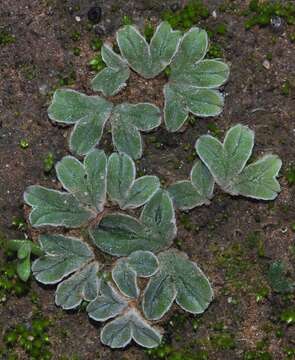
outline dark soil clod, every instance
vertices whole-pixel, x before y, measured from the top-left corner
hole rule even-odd
[[[102,13],[101,7],[97,6],[95,6],[90,8],[87,14],[89,21],[90,21],[95,24],[97,24],[99,23],[101,19]]]

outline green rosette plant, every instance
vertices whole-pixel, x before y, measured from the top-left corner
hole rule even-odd
[[[186,254],[172,247],[177,233],[175,209],[189,210],[202,205],[209,205],[213,198],[215,184],[232,196],[244,196],[260,200],[274,200],[281,188],[277,180],[282,161],[275,155],[267,155],[247,165],[253,150],[254,132],[239,123],[227,132],[223,143],[210,135],[202,135],[194,145],[199,159],[192,168],[189,180],[178,181],[165,189],[161,188],[158,177],[150,175],[137,177],[134,161],[142,156],[143,146],[140,132],[152,131],[161,124],[161,110],[151,103],[115,104],[101,96],[89,96],[70,89],[58,89],[47,112],[52,121],[74,126],[69,139],[70,151],[74,154],[63,157],[55,166],[59,187],[52,189],[39,185],[28,186],[24,194],[24,202],[31,207],[29,221],[34,228],[47,227],[38,238],[38,245],[26,240],[10,242],[20,261],[19,274],[25,282],[30,276],[30,254],[37,256],[31,267],[31,271],[38,282],[47,285],[56,284],[55,303],[66,310],[74,309],[86,302],[86,311],[92,320],[105,323],[100,332],[101,343],[113,348],[124,348],[132,341],[143,347],[152,348],[160,344],[163,332],[158,323],[175,304],[190,314],[202,314],[213,300],[213,289],[208,279],[195,261],[190,260]],[[184,34],[173,30],[167,22],[162,22],[157,28],[149,44],[134,26],[128,25],[118,30],[116,38],[121,54],[116,53],[109,43],[102,46],[102,57],[106,66],[92,81],[92,90],[101,92],[103,96],[115,96],[126,86],[132,70],[147,79],[154,78],[170,66],[169,82],[164,87],[165,105],[163,113],[166,126],[169,131],[178,131],[184,124],[190,112],[200,117],[217,116],[223,109],[223,97],[219,89],[228,79],[230,67],[219,59],[204,59],[208,48],[208,36],[204,30],[193,28]],[[116,151],[109,155],[97,149],[107,121],[110,121],[113,145]]]
[[[164,120],[168,131],[177,131],[182,127],[190,112],[200,117],[216,116],[221,113],[224,101],[223,96],[217,89],[227,81],[229,74],[229,66],[219,59],[204,59],[207,51],[209,42],[207,32],[198,28],[193,28],[183,35],[178,31],[173,31],[168,22],[162,22],[157,28],[149,44],[135,26],[127,25],[118,30],[116,37],[117,43],[121,54],[117,54],[109,43],[103,44],[101,51],[102,58],[106,65],[95,77],[92,81],[92,90],[101,92],[105,96],[114,96],[127,86],[127,82],[130,76],[130,69],[147,79],[153,79],[170,66],[169,82],[164,87],[165,104],[164,111]],[[143,146],[140,132],[147,132],[157,128],[161,123],[161,110],[153,104],[145,103],[134,104],[124,103],[115,106],[109,101],[100,96],[88,96],[69,89],[59,89],[54,94],[52,103],[48,110],[49,118],[55,122],[74,126],[69,139],[69,146],[72,153],[79,155],[85,155],[99,143],[108,120],[111,124],[112,140],[115,149],[120,152],[124,152],[134,159],[142,158]]]
[[[173,204],[168,192],[160,188],[160,183],[158,177],[148,175],[136,178],[136,170],[134,162],[130,156],[124,153],[114,153],[107,157],[103,151],[94,149],[85,156],[83,163],[71,156],[65,157],[55,165],[57,177],[64,190],[49,189],[38,185],[28,187],[24,195],[25,202],[32,207],[29,217],[31,224],[35,227],[48,226],[83,229],[80,237],[57,233],[41,234],[38,239],[41,255],[32,263],[32,272],[37,281],[43,284],[58,284],[55,295],[55,304],[66,310],[77,308],[83,301],[88,302],[87,311],[92,319],[102,322],[112,319],[101,330],[101,342],[113,348],[123,348],[132,340],[144,347],[150,348],[160,345],[163,331],[153,325],[151,321],[160,319],[170,308],[174,301],[184,309],[195,314],[203,312],[212,300],[213,292],[209,281],[200,269],[182,253],[171,247],[177,231]],[[143,206],[139,219],[117,209],[131,211]],[[150,278],[146,289],[141,278]],[[166,283],[161,283],[164,276]],[[169,293],[169,298],[164,295]]]
[[[276,178],[283,163],[277,155],[267,154],[254,162],[246,165],[252,154],[254,143],[254,132],[247,127],[240,124],[236,124],[227,132],[223,143],[211,135],[203,135],[197,141],[195,147],[197,153],[200,159],[194,165],[191,171],[190,180],[179,181],[171,185],[168,189],[176,207],[182,210],[188,210],[204,204],[209,204],[213,196],[214,184],[216,183],[225,192],[233,196],[243,196],[259,200],[274,200],[280,191],[280,185]]]

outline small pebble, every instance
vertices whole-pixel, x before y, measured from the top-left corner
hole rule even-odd
[[[48,91],[49,93],[49,88],[47,84],[43,84],[39,86],[39,90],[40,94],[44,96],[47,95]]]
[[[217,12],[214,10],[212,13],[212,16],[215,20],[217,17]]]
[[[268,70],[269,70],[271,66],[269,61],[268,60],[264,60],[263,63],[263,67]]]
[[[82,21],[81,20],[81,17],[79,16],[75,16],[75,20],[78,22]]]
[[[283,23],[282,19],[278,16],[275,16],[271,18],[271,25],[274,31],[280,31],[282,28]]]
[[[101,25],[95,25],[94,27],[94,31],[96,35],[100,36],[104,35],[106,31],[105,32],[105,28]]]
[[[170,7],[170,9],[174,12],[178,11],[180,9],[180,5],[177,3],[173,3]]]
[[[97,6],[90,8],[87,14],[89,21],[90,21],[95,24],[99,23],[101,19],[102,12],[101,7]]]

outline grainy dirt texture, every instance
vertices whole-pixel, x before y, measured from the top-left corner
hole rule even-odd
[[[268,267],[276,260],[283,260],[294,283],[295,246],[294,242],[295,204],[295,185],[288,183],[286,174],[295,162],[295,43],[290,40],[290,34],[295,32],[295,28],[284,23],[280,31],[274,31],[272,27],[245,29],[242,10],[247,8],[248,1],[235,1],[209,0],[204,2],[210,11],[210,16],[197,25],[210,30],[220,23],[227,24],[227,32],[214,38],[224,50],[224,59],[231,64],[231,78],[224,89],[226,96],[224,112],[218,118],[194,119],[181,132],[169,134],[163,125],[152,133],[143,136],[145,144],[144,156],[137,164],[139,172],[158,175],[164,184],[187,178],[195,158],[194,143],[199,136],[210,131],[222,138],[229,127],[239,122],[256,131],[256,142],[253,158],[269,152],[278,154],[283,160],[280,182],[283,190],[275,202],[261,202],[231,197],[217,190],[211,206],[197,208],[187,213],[177,213],[178,231],[177,245],[198,263],[211,280],[215,293],[215,300],[203,315],[195,317],[184,313],[178,308],[173,308],[164,324],[166,331],[166,348],[154,355],[155,359],[187,360],[200,359],[220,360],[253,359],[295,359],[295,307],[294,296],[277,294],[271,289],[267,280]],[[91,95],[90,82],[94,75],[87,63],[96,55],[89,45],[96,36],[113,41],[114,32],[121,26],[123,15],[130,16],[141,29],[148,18],[155,24],[160,21],[160,14],[166,9],[185,6],[186,1],[122,0],[91,1],[87,0],[0,0],[0,27],[13,36],[14,40],[0,46],[0,229],[2,238],[23,238],[24,234],[12,224],[14,219],[24,217],[23,192],[28,185],[37,184],[56,187],[55,171],[44,173],[44,158],[51,152],[56,162],[68,152],[67,139],[70,129],[57,126],[48,120],[47,110],[53,91],[63,85]],[[4,338],[7,330],[18,324],[29,326],[37,312],[50,319],[48,348],[53,359],[110,360],[140,360],[153,358],[146,352],[133,344],[123,351],[113,351],[101,345],[99,339],[100,325],[90,322],[85,311],[66,313],[54,305],[54,289],[40,286],[32,280],[29,292],[24,296],[7,295],[7,299],[0,304],[0,347],[3,359],[31,359],[18,342],[10,352],[16,357],[8,357]],[[112,99],[118,102],[125,100],[132,102],[149,101],[163,107],[162,89],[166,79],[164,73],[154,80],[146,81],[132,73],[127,89]],[[98,25],[88,25],[87,12],[94,4],[102,7],[102,18]],[[293,309],[293,325],[281,320],[281,314],[288,309]],[[101,146],[108,152],[113,151],[109,135],[106,130]],[[21,140],[27,140],[28,146],[25,150],[20,145]],[[230,4],[225,12],[219,11],[219,6]],[[80,49],[80,56],[73,55],[75,47]]]

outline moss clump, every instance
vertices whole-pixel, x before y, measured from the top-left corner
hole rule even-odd
[[[73,55],[78,56],[82,55],[81,54],[81,49],[78,47],[74,47],[72,51],[73,51]]]
[[[288,325],[294,325],[295,323],[295,308],[290,308],[283,311],[280,316],[280,320]]]
[[[245,28],[249,29],[256,25],[263,27],[268,25],[271,23],[271,19],[275,16],[278,16],[284,19],[288,24],[293,25],[295,24],[295,6],[294,2],[289,1],[286,3],[279,1],[268,1],[250,0],[248,11],[251,17],[245,22]]]
[[[272,360],[273,358],[271,354],[267,350],[268,345],[269,347],[268,340],[266,339],[262,339],[262,340],[257,342],[256,345],[256,349],[254,350],[247,351],[244,353],[243,360]]]
[[[73,41],[79,41],[81,38],[81,33],[78,31],[74,31],[70,36]]]
[[[287,171],[285,176],[289,186],[293,186],[295,183],[295,166],[291,166]]]
[[[154,29],[153,25],[149,22],[146,22],[145,26],[144,27],[144,35],[147,41],[149,42],[151,39],[154,33]]]
[[[11,34],[8,30],[0,28],[0,46],[4,46],[12,44],[15,42],[15,36]]]
[[[286,356],[286,359],[294,359],[295,357],[295,348],[286,348],[285,347],[284,352]]]
[[[256,302],[259,303],[266,299],[269,294],[269,289],[266,287],[261,287],[256,291],[255,296]]]
[[[232,334],[225,332],[223,333],[222,333],[214,335],[211,336],[211,341],[213,346],[219,350],[230,350],[235,348],[236,347],[235,340]]]
[[[189,231],[193,230],[193,223],[192,223],[189,215],[185,214],[181,214],[180,221],[180,222],[183,226],[185,229],[185,230]]]
[[[207,351],[203,350],[199,350],[195,351],[184,349],[175,349],[171,347],[172,346],[165,344],[163,344],[156,348],[147,350],[146,353],[151,359],[160,360],[160,359],[171,360],[205,360],[209,359],[209,355]]]
[[[102,58],[101,53],[98,53],[94,58],[90,60],[88,64],[92,72],[93,71],[98,72],[102,70],[105,66],[105,64]]]
[[[273,291],[279,293],[289,293],[293,291],[294,290],[294,286],[291,280],[287,277],[287,273],[285,264],[281,261],[276,261],[270,265],[268,272],[268,280]]]
[[[256,301],[260,302],[268,296],[269,288],[263,267],[263,264],[259,258],[264,254],[264,246],[263,239],[257,231],[249,234],[245,241],[241,243],[235,243],[224,248],[216,244],[211,244],[210,249],[215,256],[215,266],[219,267],[224,277],[225,285],[222,290],[223,295],[234,297],[230,300],[232,304],[237,304],[241,296],[251,296],[255,297]]]
[[[30,286],[29,282],[25,283],[20,280],[17,274],[17,265],[16,260],[12,262],[5,263],[0,263],[0,303],[5,302],[10,295],[22,296],[28,293]]]
[[[30,325],[19,324],[7,330],[4,335],[3,339],[4,347],[0,353],[4,358],[12,359],[17,358],[17,348],[19,347],[23,349],[27,354],[30,360],[48,360],[52,359],[52,355],[49,349],[49,343],[50,345],[49,337],[47,332],[51,322],[47,319],[42,317],[38,317],[34,319]]]
[[[92,39],[90,43],[90,48],[94,51],[100,51],[103,44],[103,42],[100,38],[96,37]]]
[[[23,64],[22,66],[21,64],[20,70],[23,77],[28,80],[31,81],[37,78],[39,71],[36,65],[32,64]]]
[[[272,355],[268,352],[264,351],[248,351],[244,353],[244,355],[243,360],[271,360],[273,359]]]
[[[237,4],[231,0],[224,0],[224,1],[219,7],[219,11],[223,13],[228,13],[232,14],[236,13],[240,11],[240,5]]]
[[[153,359],[165,359],[169,357],[167,356],[170,356],[173,350],[171,346],[164,343],[159,346],[153,349],[150,349],[145,351],[148,356]]]
[[[29,147],[29,143],[28,140],[24,139],[21,139],[20,142],[20,148],[23,149],[27,149]]]
[[[285,96],[289,96],[291,92],[291,85],[289,81],[288,80],[284,82],[281,87],[281,94]]]
[[[214,33],[220,35],[224,36],[225,35],[227,34],[228,28],[227,30],[227,25],[224,23],[221,23],[217,24],[214,28]]]
[[[218,127],[217,125],[213,123],[209,123],[207,126],[207,128],[211,133],[214,137],[220,137],[222,133],[222,132]]]
[[[69,86],[74,84],[76,79],[76,74],[74,70],[75,69],[68,69],[70,70],[65,73],[67,74],[61,74],[58,79],[57,89],[59,87]]]
[[[131,25],[133,24],[133,20],[130,16],[126,15],[124,15],[122,19],[122,25]]]
[[[25,231],[27,227],[25,220],[26,219],[24,219],[20,217],[14,217],[12,221],[12,227],[20,231]]]
[[[216,249],[217,259],[216,257],[217,265],[221,267],[224,271],[225,278],[228,286],[232,287],[236,289],[240,289],[244,288],[244,283],[243,276],[240,275],[245,273],[253,267],[253,263],[247,259],[244,249],[242,248],[240,244],[234,244],[221,251],[220,248]]]
[[[208,8],[204,5],[203,1],[199,0],[191,0],[184,8],[174,12],[171,10],[164,11],[161,17],[163,20],[168,21],[173,28],[176,29],[187,31],[193,26],[197,24],[200,20],[208,18],[210,13]]]
[[[246,243],[249,248],[252,249],[256,250],[258,257],[264,257],[265,255],[265,250],[263,238],[261,236],[260,232],[255,231],[248,234],[246,239]],[[256,219],[257,222],[260,222],[260,218]]]
[[[1,238],[0,243],[0,248],[4,250],[4,260],[0,260],[0,303],[6,302],[9,296],[14,295],[20,297],[27,294],[30,289],[30,281],[26,282],[21,281],[17,274],[17,260],[11,260],[13,255],[6,247],[7,241]]]
[[[43,160],[43,169],[46,174],[50,173],[54,166],[54,156],[50,151],[45,157]]]
[[[208,53],[207,52],[209,58],[219,58],[223,57],[223,50],[220,44],[216,43],[211,43],[209,48]]]

